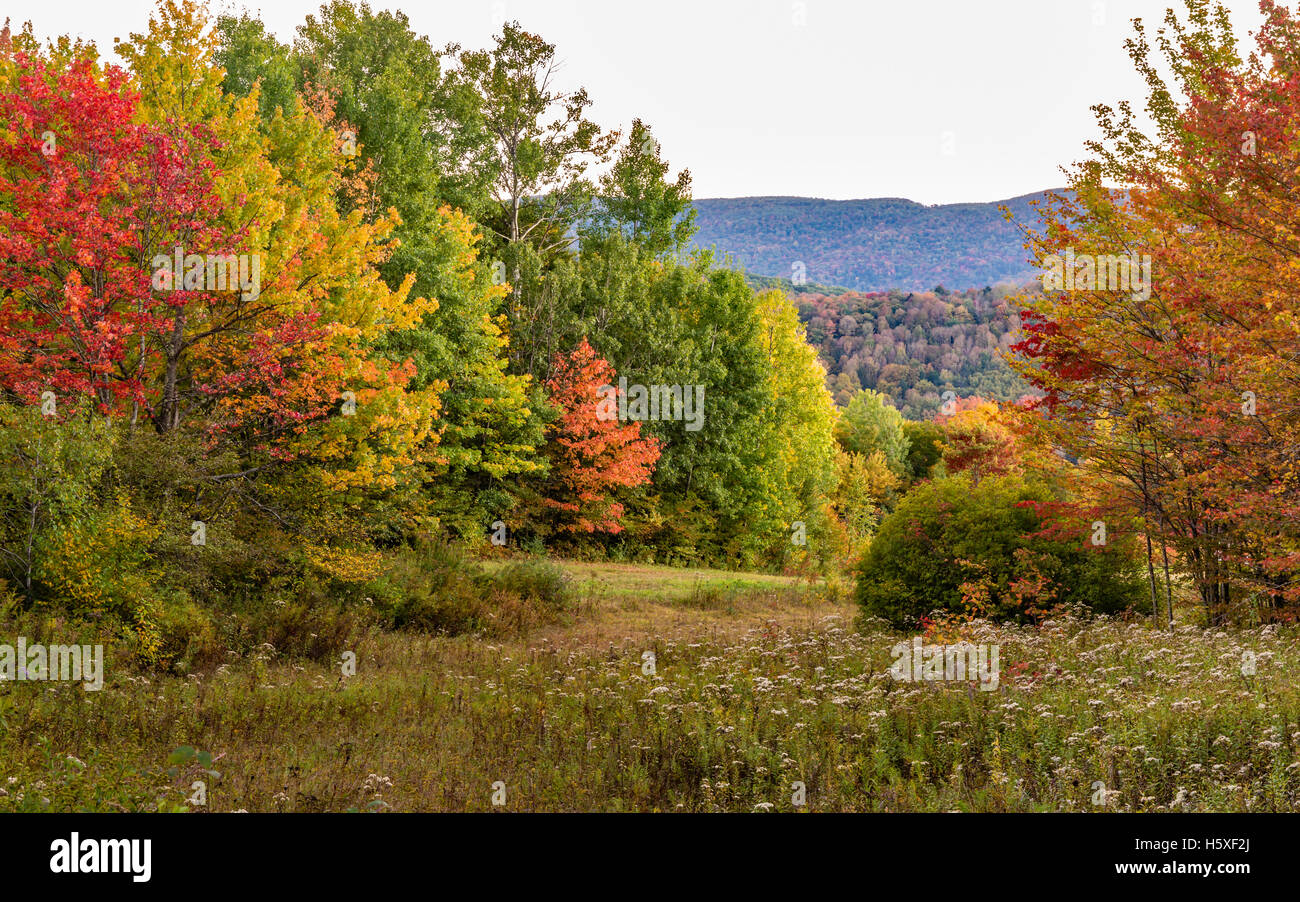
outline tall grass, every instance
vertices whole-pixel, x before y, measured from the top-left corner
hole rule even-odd
[[[356,639],[356,675],[344,678],[339,665],[283,657],[266,647],[207,673],[156,678],[110,663],[106,688],[95,694],[62,684],[19,683],[0,686],[0,810],[149,810],[198,807],[185,801],[202,768],[172,751],[187,745],[212,755],[206,810],[336,811],[361,810],[475,811],[492,809],[493,783],[505,783],[507,811],[717,811],[792,810],[795,782],[804,784],[810,811],[1230,811],[1300,810],[1300,687],[1292,677],[1300,663],[1295,627],[1209,632],[1186,626],[1170,632],[1119,620],[1057,619],[1035,629],[974,624],[969,640],[1001,645],[1002,683],[990,693],[971,683],[905,683],[890,677],[891,647],[903,637],[878,627],[851,629],[846,615],[803,630],[772,625],[730,636],[710,629],[696,635],[652,636],[600,648],[373,631]]]

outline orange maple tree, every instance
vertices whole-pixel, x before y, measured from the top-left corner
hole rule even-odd
[[[620,533],[624,506],[612,497],[619,488],[632,488],[650,483],[661,449],[657,438],[641,435],[641,422],[623,422],[602,414],[601,405],[614,396],[616,376],[612,366],[595,352],[585,337],[572,352],[555,356],[552,377],[546,382],[551,401],[563,411],[551,428],[552,434],[548,449],[551,462],[551,484],[543,505],[555,515],[557,532]]]

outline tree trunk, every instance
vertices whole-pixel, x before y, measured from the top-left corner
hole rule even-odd
[[[1153,552],[1151,538],[1149,534],[1149,528],[1143,530],[1146,534],[1146,552],[1148,568],[1149,585],[1153,606],[1153,622],[1157,627],[1159,623],[1159,608],[1157,595],[1153,562]]]
[[[1170,630],[1172,631],[1174,618],[1173,614],[1172,597],[1172,593],[1167,545],[1162,539],[1161,546],[1167,602],[1168,622]]]
[[[162,398],[158,416],[155,420],[155,426],[160,433],[167,434],[179,427],[180,417],[179,390],[179,361],[184,345],[185,314],[178,311],[175,321],[171,338],[166,349],[166,365]]]

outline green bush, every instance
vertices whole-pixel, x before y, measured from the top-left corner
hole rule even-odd
[[[95,596],[102,587],[94,555],[76,548],[71,555],[79,566],[76,573],[66,573],[63,566],[49,567],[50,545],[71,546],[75,540],[69,536],[100,510],[103,475],[110,465],[116,434],[104,421],[43,416],[39,408],[0,403],[0,576],[23,597],[25,604],[56,599],[67,593],[64,584],[48,585],[48,580],[96,584],[85,593]]]
[[[175,672],[182,673],[211,668],[222,662],[226,651],[221,640],[213,614],[209,609],[197,604],[182,592],[176,591],[161,601],[157,621],[161,642],[159,659],[168,663]]]
[[[1081,540],[1040,534],[1044,525],[1033,507],[1025,502],[1051,500],[1048,488],[1017,477],[986,478],[976,484],[965,474],[935,479],[915,487],[881,523],[878,532],[858,564],[856,597],[864,615],[880,617],[899,627],[913,627],[930,612],[975,613],[997,619],[1028,620],[1030,605],[1075,604],[1103,614],[1148,605],[1134,555],[1132,538],[1113,537],[1106,546],[1092,547]],[[982,592],[989,603],[972,612],[969,598]]]
[[[455,634],[474,631],[482,627],[486,611],[484,594],[476,579],[479,568],[457,547],[439,542],[419,542],[413,547],[402,548],[392,553],[385,573],[366,587],[376,611],[389,627],[427,632]]]
[[[320,663],[334,662],[341,652],[356,647],[367,626],[368,612],[357,607],[330,603],[317,597],[266,606],[252,625],[252,635],[271,645],[277,655],[293,658],[303,658]]]
[[[571,601],[571,579],[559,565],[545,559],[538,558],[512,562],[490,578],[495,587],[524,601],[534,602],[555,611],[564,609]]]
[[[457,634],[481,631],[496,634],[515,632],[555,619],[556,614],[570,606],[572,599],[571,579],[561,567],[544,559],[525,559],[507,563],[498,570],[488,574],[458,546],[429,540],[391,553],[385,574],[365,586],[376,612],[389,627],[432,633]]]

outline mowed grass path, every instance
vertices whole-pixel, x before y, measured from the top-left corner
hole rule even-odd
[[[570,576],[577,601],[575,609],[558,624],[539,629],[523,639],[523,645],[562,644],[569,647],[596,646],[648,635],[672,636],[699,633],[735,635],[762,624],[809,627],[825,616],[846,611],[845,605],[828,602],[819,590],[821,583],[788,576],[698,568],[677,568],[653,565],[595,562],[557,561]],[[489,561],[483,566],[490,570],[505,566],[505,562]]]

